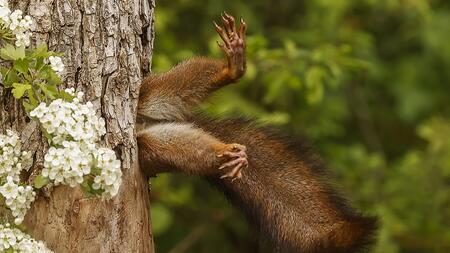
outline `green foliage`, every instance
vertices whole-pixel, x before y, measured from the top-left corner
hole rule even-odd
[[[63,91],[59,91],[58,85],[62,83],[60,78],[50,66],[46,62],[49,56],[57,56],[61,55],[47,50],[47,46],[43,44],[34,49],[26,49],[23,47],[16,47],[10,44],[5,44],[0,50],[0,58],[11,64],[10,67],[0,67],[0,72],[3,77],[3,85],[7,88],[12,88],[12,94],[17,99],[21,99],[25,109],[29,112],[36,107],[41,102],[48,102],[57,98],[72,99],[70,95],[67,94]]]
[[[40,175],[37,176],[34,180],[34,187],[38,189],[40,189],[48,184],[50,181],[48,177],[45,177],[40,174]]]
[[[14,83],[12,92],[15,98],[18,99],[22,98],[22,97],[25,93],[27,91],[31,90],[31,85],[27,84]]]
[[[92,185],[93,185],[94,181],[92,176],[88,175],[90,176],[85,176],[83,181],[80,185],[82,190],[84,194],[84,196],[88,197],[88,198],[101,196],[101,194],[106,190],[102,189],[94,189]]]
[[[19,47],[17,48],[10,44],[6,44],[6,46],[1,49],[0,50],[0,56],[3,60],[7,60],[16,61],[25,58],[25,47]]]
[[[223,57],[215,43],[219,38],[214,32],[211,21],[217,20],[221,11],[225,10],[238,16],[242,15],[248,24],[248,71],[240,83],[221,90],[201,109],[212,115],[229,116],[244,115],[283,128],[288,135],[305,134],[310,138],[336,175],[338,183],[358,207],[381,218],[382,224],[378,242],[373,252],[393,253],[402,252],[450,252],[450,194],[449,190],[450,174],[450,110],[449,103],[450,85],[450,5],[445,0],[427,1],[320,0],[310,1],[289,0],[283,1],[241,1],[233,0],[205,1],[179,0],[159,2],[157,9],[154,72],[163,71],[193,55],[211,55]],[[198,225],[214,219],[218,210],[226,214],[223,222],[216,223],[185,252],[251,252],[253,243],[244,222],[217,193],[198,180],[193,181],[181,176],[163,176],[152,181],[154,204],[163,205],[153,216],[154,221],[170,212],[170,224],[155,233],[158,251],[166,252],[182,240]]]

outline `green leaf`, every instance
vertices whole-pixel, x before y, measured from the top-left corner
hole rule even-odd
[[[48,76],[47,80],[50,85],[58,85],[62,83],[62,82],[59,76],[52,70],[48,72]]]
[[[37,58],[35,63],[34,65],[34,69],[37,70],[41,70],[39,69],[45,65],[44,60],[44,58]]]
[[[20,73],[24,74],[24,75],[28,74],[29,70],[29,60],[27,59],[20,59],[15,61],[14,62],[14,69],[15,69]]]
[[[41,131],[45,137],[46,139],[50,140],[54,137],[46,131],[45,128],[44,129],[41,125]]]
[[[89,198],[89,197],[93,197],[94,196],[91,192],[91,187],[87,181],[86,179],[81,183],[83,184],[80,184],[82,190],[85,196]]]
[[[95,175],[100,175],[101,173],[101,169],[97,168],[99,167],[94,167],[92,168],[91,169],[91,173]]]
[[[100,196],[104,191],[103,189],[97,189],[97,190],[92,188],[91,186],[91,193],[96,196]]]
[[[73,100],[74,96],[73,96],[68,93],[64,91],[60,91],[59,93],[59,97],[66,101],[71,102]]]
[[[36,107],[34,106],[30,103],[24,100],[23,102],[22,100],[22,105],[23,105],[26,111],[26,112],[30,112]]]
[[[5,66],[0,66],[0,72],[4,78],[6,75],[7,75],[10,69],[11,68],[3,67]]]
[[[105,191],[102,189],[92,189],[93,179],[89,177],[85,177],[83,183],[80,185],[86,197],[90,197],[99,196]]]
[[[58,91],[56,87],[51,85],[42,84],[38,84],[38,85],[47,97],[51,98],[53,101],[58,95]]]
[[[64,55],[61,53],[57,53],[52,51],[48,51],[48,48],[46,44],[41,44],[37,46],[37,48],[31,51],[31,57],[34,58],[47,58],[51,56],[60,56]]]
[[[32,109],[36,108],[38,106],[38,102],[36,98],[33,90],[31,89],[27,91],[28,96],[30,104],[33,108]]]
[[[0,57],[5,60],[17,60],[25,58],[25,49],[23,46],[18,48],[15,47],[10,44],[7,44],[6,46],[1,49],[0,50]]]
[[[39,189],[43,187],[49,183],[49,178],[45,177],[40,174],[40,175],[37,176],[34,180],[34,187],[38,189]]]
[[[39,45],[33,51],[32,50],[31,57],[36,58],[46,58],[52,55],[48,55],[49,52],[48,51],[47,45],[44,43]]]
[[[17,71],[13,69],[10,69],[3,81],[4,86],[8,88],[10,88],[14,82],[15,84],[21,80],[17,73]]]
[[[60,78],[55,72],[49,65],[46,65],[42,67],[42,68],[38,73],[38,77],[47,81],[48,84],[53,85],[58,85],[62,82]]]
[[[13,95],[16,99],[18,99],[22,98],[22,97],[26,91],[31,89],[32,87],[32,86],[28,84],[14,83],[13,86],[14,87],[12,91]]]

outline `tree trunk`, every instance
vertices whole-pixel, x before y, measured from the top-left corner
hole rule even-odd
[[[41,193],[26,217],[25,222],[34,238],[45,241],[48,247],[57,252],[154,252],[149,215],[148,182],[139,169],[137,145],[135,135],[135,120],[138,95],[142,77],[148,73],[152,56],[154,5],[153,0],[15,0],[9,2],[12,9],[20,8],[33,17],[36,24],[34,35],[38,44],[46,42],[51,50],[64,53],[63,60],[66,66],[64,78],[66,87],[73,87],[86,93],[86,99],[92,101],[106,120],[107,133],[103,143],[107,146],[112,147],[122,162],[123,182],[118,195],[110,201],[103,201],[98,198],[89,199],[84,197],[80,189],[63,186],[55,187],[48,198]],[[18,131],[25,142],[24,147],[34,153],[35,163],[42,160],[46,140],[42,138],[37,123],[28,121],[22,108],[12,97],[0,88],[0,128],[12,128]]]

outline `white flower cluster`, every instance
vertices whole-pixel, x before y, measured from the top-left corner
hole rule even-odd
[[[57,56],[50,56],[49,59],[51,67],[57,74],[61,75],[61,74],[64,70],[64,65],[61,58]]]
[[[20,177],[19,177],[22,170],[22,164],[25,163],[30,162],[31,157],[25,151],[21,152],[21,143],[18,136],[12,131],[8,130],[6,135],[0,135],[0,193],[3,197],[5,201],[5,205],[11,210],[12,214],[15,218],[15,223],[18,224],[22,223],[25,215],[34,200],[36,195],[31,186],[25,186],[19,185]]]
[[[89,143],[96,143],[106,132],[104,119],[97,116],[95,111],[92,102],[82,103],[84,93],[79,92],[72,102],[65,101],[61,99],[53,100],[48,106],[46,103],[42,103],[32,111],[30,112],[30,116],[38,119],[47,133],[52,136],[51,142],[54,144],[62,145],[65,140]],[[66,92],[70,94],[71,90],[67,88]]]
[[[31,186],[27,185],[28,186],[23,186],[19,185],[14,181],[12,177],[8,176],[7,178],[7,182],[0,187],[0,193],[5,199],[5,203],[7,207],[11,210],[12,214],[15,218],[15,224],[21,224],[27,211],[31,208],[31,203],[34,202],[36,194]]]
[[[47,248],[44,242],[35,240],[28,235],[24,233],[20,230],[16,228],[11,228],[9,224],[0,225],[0,252],[6,252],[29,253],[50,253],[54,252]]]
[[[45,156],[44,167],[42,172],[42,176],[47,177],[57,185],[60,184],[68,185],[73,187],[84,182],[85,177],[91,174],[95,176],[92,188],[95,190],[101,190],[103,198],[111,198],[116,195],[120,186],[122,173],[120,167],[120,162],[116,157],[115,153],[110,149],[97,147],[97,143],[106,132],[104,119],[96,115],[96,113],[91,102],[83,103],[83,92],[78,92],[76,97],[70,102],[59,99],[52,101],[49,105],[42,103],[36,108],[30,112],[30,116],[37,119],[41,124],[44,130],[49,134],[51,147]],[[74,89],[65,89],[67,93],[74,95]]]
[[[90,149],[86,149],[81,146],[79,142],[75,142],[63,141],[63,147],[59,148],[51,147],[50,148],[45,156],[44,167],[42,171],[42,176],[46,177],[53,181],[55,185],[64,184],[73,187],[84,182],[84,176],[89,174],[91,166],[90,160]]]
[[[107,198],[111,198],[117,194],[122,180],[121,179],[122,173],[120,167],[121,166],[120,161],[116,159],[116,155],[111,149],[105,148],[101,148],[96,150],[93,154],[96,162],[95,167],[99,169],[100,171],[99,175],[95,175],[94,182],[91,187],[96,190],[101,189],[105,190],[102,195],[102,197]]]
[[[11,30],[16,39],[15,43],[17,47],[24,46],[30,46],[30,38],[32,34],[30,30],[33,24],[31,17],[27,15],[28,16],[23,17],[23,12],[20,10],[16,10],[12,12],[9,8],[7,0],[0,0],[0,20],[4,25],[6,27]]]
[[[23,165],[31,162],[31,158],[29,154],[25,151],[21,152],[22,145],[19,138],[17,134],[10,130],[7,130],[7,135],[0,135],[0,179],[5,179],[9,176],[13,178],[15,181],[19,181],[19,176],[22,169]]]

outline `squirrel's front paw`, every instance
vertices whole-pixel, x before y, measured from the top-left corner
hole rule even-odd
[[[238,144],[227,144],[224,151],[218,154],[218,157],[222,157],[227,158],[227,161],[219,167],[219,171],[230,167],[230,171],[222,176],[220,178],[232,178],[232,182],[237,179],[242,178],[242,174],[241,170],[247,167],[248,163],[246,151],[246,147],[242,145]]]

